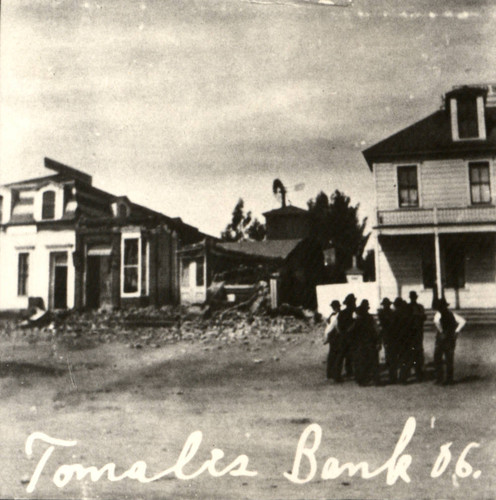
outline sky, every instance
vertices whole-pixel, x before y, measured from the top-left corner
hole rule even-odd
[[[360,151],[438,109],[444,92],[457,84],[496,82],[496,2],[480,0],[336,0],[333,7],[331,0],[218,0],[3,0],[1,8],[0,51],[1,91],[0,184],[51,173],[42,167],[45,156],[92,174],[94,185],[190,223],[208,234],[218,235],[228,222],[238,198],[263,221],[262,213],[279,206],[272,192],[272,181],[279,177],[288,189],[290,203],[302,207],[321,190],[329,194],[338,188],[360,205],[360,216],[374,218],[373,178]],[[304,183],[305,188],[295,192],[294,186]]]

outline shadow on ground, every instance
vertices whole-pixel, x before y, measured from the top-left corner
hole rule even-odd
[[[68,370],[49,366],[41,365],[24,362],[0,362],[0,377],[12,377],[32,375],[37,376],[60,376],[65,374]]]
[[[182,388],[180,389],[232,386],[258,385],[281,384],[294,389],[311,389],[324,383],[331,383],[325,381],[324,367],[316,359],[314,363],[282,363],[269,360],[259,363],[246,359],[234,360],[230,362],[222,362],[201,358],[195,358],[188,360],[170,360],[142,369],[132,371],[115,380],[103,385],[98,392],[120,392],[138,388],[145,397],[162,397],[161,392],[157,393],[157,389],[164,388]],[[416,382],[413,370],[408,381],[409,384],[419,384],[432,383],[435,378],[434,366],[432,362],[425,365],[422,382]],[[462,375],[467,370],[461,369],[454,383],[461,384],[475,383],[488,378],[477,374]],[[387,369],[386,365],[381,365],[381,379],[383,384],[387,385]]]
[[[196,359],[188,360],[172,360],[159,363],[151,367],[134,371],[104,386],[104,391],[125,391],[138,385],[143,388],[148,387],[156,392],[156,388],[177,387],[183,388],[225,386],[236,384],[242,384],[248,381],[252,384],[260,381],[271,382],[283,381],[289,385],[298,385],[303,387],[314,385],[319,378],[321,367],[316,365],[311,365],[304,368],[290,366],[271,360],[258,363],[252,360],[237,360],[225,363],[213,362],[207,359]],[[295,371],[299,371],[301,376],[295,376]]]

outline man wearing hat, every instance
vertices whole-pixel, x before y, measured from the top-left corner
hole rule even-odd
[[[334,343],[335,347],[333,351],[334,355],[332,371],[332,377],[335,382],[342,382],[342,374],[343,362],[345,362],[346,372],[348,376],[352,376],[352,340],[351,333],[354,323],[354,314],[356,307],[356,297],[352,294],[348,294],[343,302],[345,309],[341,310],[338,315],[336,328],[337,332]]]
[[[391,307],[392,303],[386,296],[381,303],[382,307],[379,309],[378,316],[381,329],[381,335],[385,350],[386,363],[389,373],[389,379],[391,383],[394,383],[396,379],[397,363],[397,344],[395,331],[393,329],[394,313]]]
[[[437,301],[436,307],[437,311],[434,317],[434,323],[437,331],[435,344],[434,361],[436,378],[435,383],[449,385],[453,384],[454,366],[454,355],[457,336],[466,323],[465,319],[458,315],[451,312],[448,308],[449,305],[443,297]],[[443,357],[446,363],[446,378],[444,381]]]
[[[398,297],[394,300],[394,316],[392,330],[394,332],[393,347],[394,362],[390,368],[390,382],[395,383],[398,377],[400,383],[406,384],[409,376],[412,363],[412,324],[410,312],[407,304],[402,298]]]
[[[414,365],[415,375],[418,382],[422,381],[423,377],[424,355],[423,345],[424,329],[424,323],[426,319],[425,308],[417,302],[418,295],[414,290],[409,293],[410,300],[409,307],[409,313],[411,317],[412,325],[412,343],[411,347],[412,351],[412,361]]]
[[[378,352],[380,348],[380,338],[377,333],[374,318],[369,313],[369,304],[368,300],[364,299],[356,310],[356,317],[353,329],[353,345],[354,349],[353,356],[355,380],[361,386],[367,385],[372,382],[379,386],[380,380],[378,357]]]

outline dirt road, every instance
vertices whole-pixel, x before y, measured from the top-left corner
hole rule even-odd
[[[456,385],[449,387],[433,386],[432,381],[404,386],[358,387],[352,380],[335,386],[324,378],[326,352],[317,329],[313,333],[283,336],[278,340],[260,340],[235,344],[179,342],[156,348],[134,349],[116,342],[85,349],[72,349],[47,342],[33,344],[5,339],[0,342],[1,431],[0,464],[0,497],[40,498],[494,498],[496,494],[495,387],[496,333],[489,329],[466,331],[459,340],[456,355]],[[196,430],[202,431],[202,442],[196,454],[182,470],[190,475],[209,459],[212,448],[221,448],[226,456],[216,464],[216,471],[225,468],[242,453],[249,457],[248,469],[258,475],[214,477],[207,471],[192,480],[177,479],[174,472],[146,485],[130,478],[112,482],[104,476],[98,481],[72,479],[61,489],[53,483],[54,474],[61,465],[78,463],[99,468],[110,462],[116,463],[116,475],[122,474],[138,460],[146,462],[148,478],[175,465],[188,436]],[[367,461],[371,472],[389,461],[408,417],[415,417],[416,430],[403,453],[413,458],[405,473],[410,483],[399,477],[395,483],[388,486],[386,470],[373,478],[349,477],[347,470],[334,479],[321,479],[322,468],[329,457],[336,457],[340,463]],[[323,438],[315,454],[316,475],[309,482],[297,485],[282,474],[292,471],[298,441],[303,431],[313,422],[320,426]],[[25,454],[25,441],[35,430],[62,440],[77,440],[77,445],[68,447],[56,445],[40,475],[32,494],[25,491],[38,463],[49,444],[36,440],[31,459]],[[452,460],[436,479],[430,475],[441,445],[451,441]],[[295,478],[303,479],[311,474],[309,457],[304,454]],[[455,465],[464,448],[472,470],[459,468],[456,476]],[[432,360],[433,336],[426,334],[426,361]],[[306,447],[310,449],[316,435],[310,432]],[[481,446],[465,449],[473,441]]]

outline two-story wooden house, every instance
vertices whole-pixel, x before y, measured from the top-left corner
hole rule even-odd
[[[376,194],[377,218],[375,229],[377,238],[376,259],[376,274],[380,297],[406,296],[410,290],[415,290],[426,306],[430,306],[435,289],[439,297],[442,293],[453,306],[464,308],[496,308],[496,85],[457,86],[445,94],[441,109],[362,152],[373,174]]]
[[[54,171],[53,175],[13,183],[0,187],[0,310],[16,310],[28,308],[30,297],[42,298],[45,307],[52,309],[159,305],[179,302],[179,281],[176,251],[183,244],[190,244],[201,240],[206,236],[177,218],[171,218],[130,201],[127,197],[113,195],[92,186],[92,177],[80,171],[49,159],[45,159],[45,167]]]

